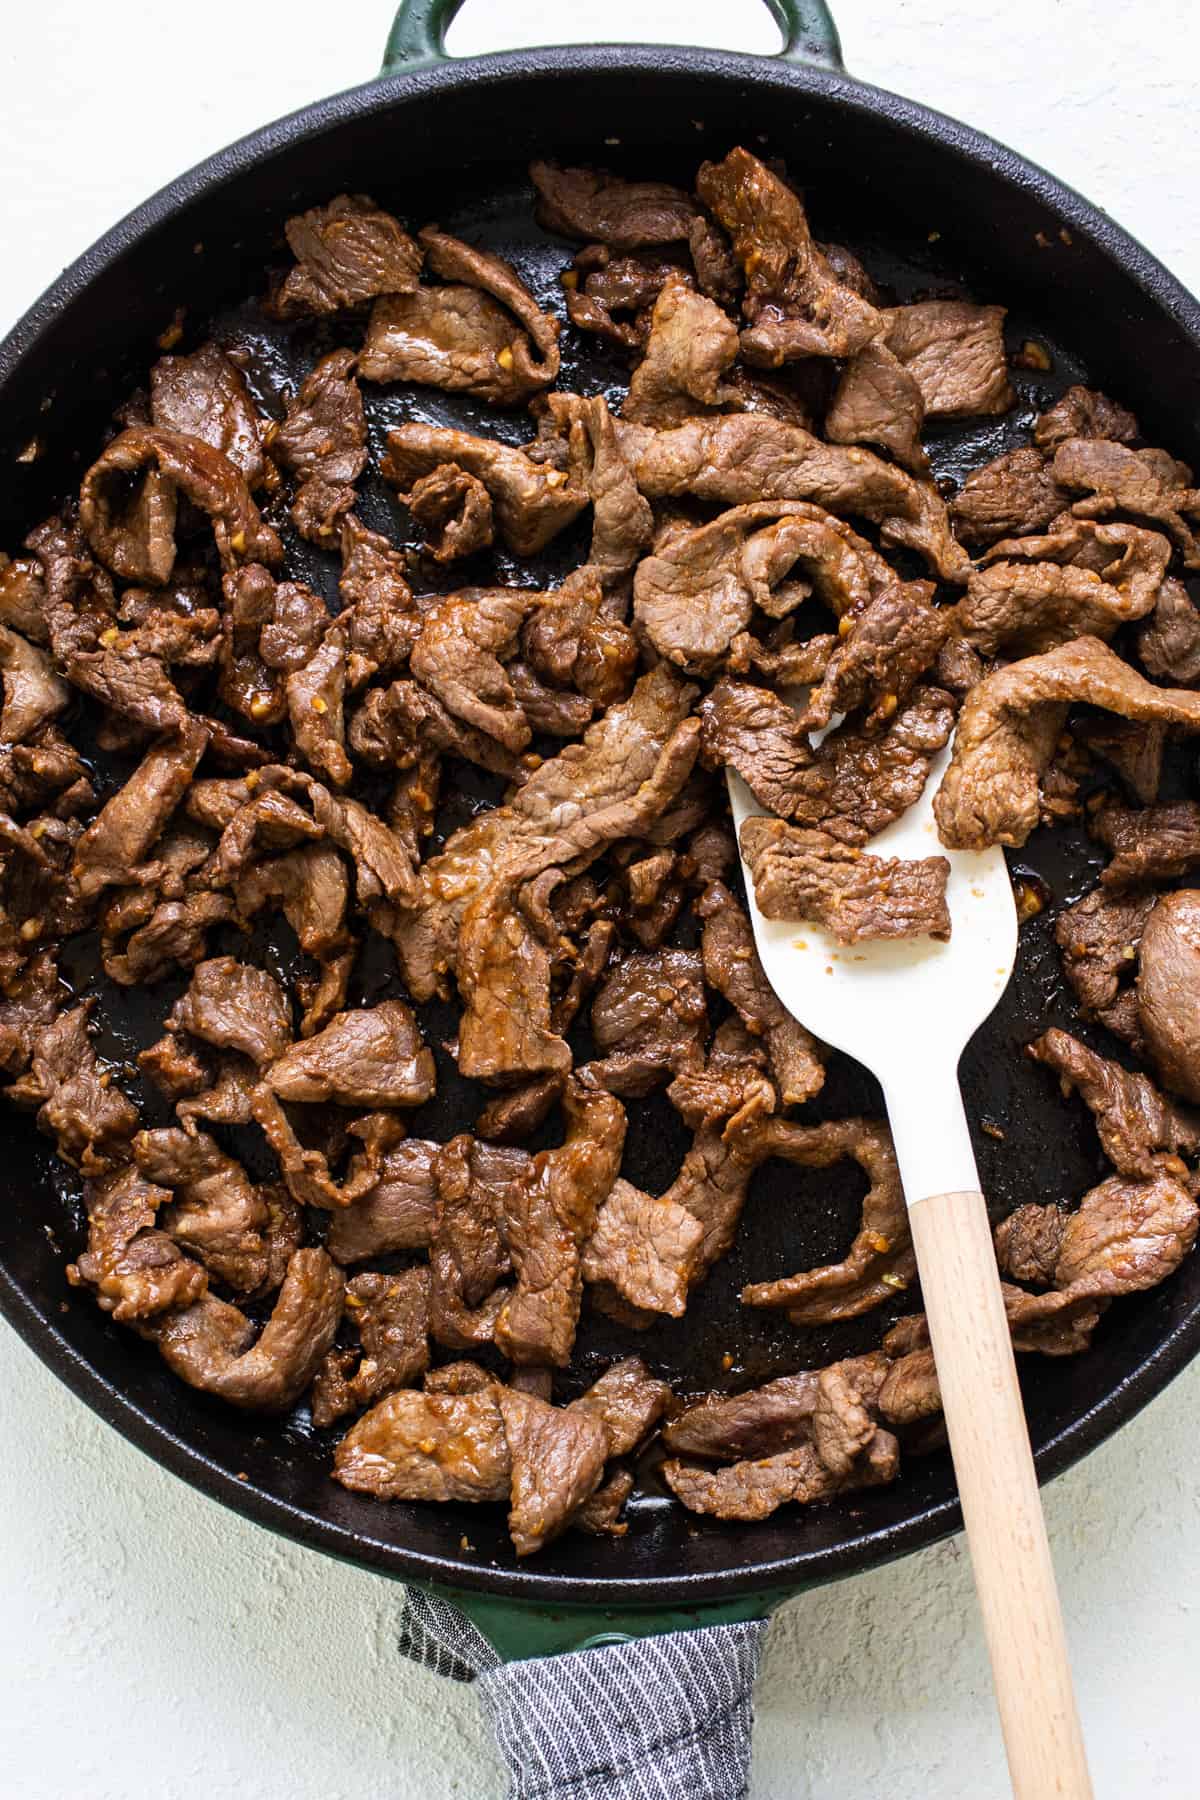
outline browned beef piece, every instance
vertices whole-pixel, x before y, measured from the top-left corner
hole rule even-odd
[[[669,1459],[661,1471],[674,1494],[689,1510],[719,1518],[751,1521],[764,1519],[785,1503],[812,1504],[855,1489],[885,1484],[899,1473],[899,1448],[894,1436],[878,1428],[847,1473],[835,1474],[827,1467],[815,1445],[807,1444],[761,1460],[737,1463],[717,1469]]]
[[[638,351],[648,338],[653,306],[667,279],[686,281],[689,275],[673,253],[645,253],[613,257],[605,246],[594,243],[579,253],[573,266],[561,275],[568,317],[577,330],[595,333],[621,348]]]
[[[653,309],[643,359],[633,371],[622,417],[653,426],[671,426],[723,404],[722,378],[738,354],[738,330],[719,306],[696,292],[689,281],[669,276],[660,290]]]
[[[37,1107],[37,1127],[55,1140],[58,1156],[90,1177],[104,1174],[128,1156],[128,1142],[138,1123],[137,1111],[97,1059],[86,1025],[95,1001],[86,1000],[42,1026],[33,1038],[28,1070],[7,1089],[7,1097],[20,1106]]]
[[[286,713],[283,684],[261,656],[260,633],[274,618],[276,606],[276,585],[269,571],[257,563],[225,575],[222,586],[225,603],[219,690],[221,701],[257,725],[278,723]]]
[[[36,744],[0,745],[0,807],[13,815],[21,815],[29,811],[50,812],[56,817],[65,819],[95,809],[95,796],[85,764],[77,751],[51,725],[41,733]]]
[[[540,1152],[510,1201],[505,1233],[517,1283],[497,1317],[494,1336],[497,1345],[512,1362],[566,1367],[573,1347],[582,1293],[581,1252],[595,1226],[597,1212],[618,1175],[625,1136],[625,1115],[619,1103],[605,1092],[587,1088],[576,1078],[569,1083],[563,1098],[566,1132],[562,1147]]]
[[[494,541],[493,510],[489,491],[476,477],[454,464],[448,463],[435,468],[415,482],[407,500],[412,517],[425,536],[427,553],[438,563],[447,563],[490,547]]]
[[[512,1189],[511,1184],[488,1179],[491,1158],[473,1159],[473,1140],[463,1133],[442,1147],[434,1162],[435,1205],[430,1242],[430,1331],[437,1342],[457,1352],[491,1341],[497,1316],[505,1297],[496,1284],[511,1269],[502,1234],[504,1223],[503,1199]]]
[[[373,688],[351,720],[347,739],[355,755],[379,767],[411,770],[444,750],[518,783],[523,771],[517,757],[492,736],[453,717],[439,699],[414,681],[396,680],[387,689]],[[414,864],[419,860],[419,851],[411,857]]]
[[[951,934],[951,922],[945,896],[950,864],[944,856],[907,861],[871,856],[819,832],[788,826],[776,819],[748,818],[741,831],[741,846],[753,878],[756,902],[766,918],[817,922],[841,943],[850,944],[873,939],[929,936],[946,942]]]
[[[1005,308],[997,306],[979,306],[964,301],[932,300],[891,309],[884,313],[886,345],[916,381],[927,417],[966,417],[1007,412],[1016,398],[1008,380],[1003,334]]]
[[[37,1036],[54,1021],[65,995],[60,985],[54,952],[41,949],[12,980],[6,983],[0,1002],[0,1070],[9,1075],[17,1075],[27,1068]]]
[[[969,694],[960,713],[952,759],[933,805],[942,842],[953,848],[981,848],[994,843],[1021,846],[1038,821],[1038,783],[1048,766],[1071,704],[1082,701],[1130,720],[1200,730],[1200,698],[1187,691],[1154,687],[1095,638],[1079,638],[1038,657],[1029,658],[992,672]]]
[[[321,1249],[297,1249],[292,1256],[272,1313],[255,1342],[253,1325],[240,1310],[207,1293],[192,1306],[146,1324],[142,1330],[156,1342],[169,1368],[188,1384],[245,1409],[278,1413],[291,1407],[309,1385],[332,1342],[342,1313],[344,1278]]]
[[[439,276],[446,285],[418,287],[408,293],[376,300],[359,364],[364,378],[377,383],[407,382],[469,393],[499,405],[516,406],[555,380],[559,368],[558,322],[540,311],[534,298],[508,263],[488,252],[473,248],[430,227],[420,233],[430,272]]]
[[[298,1205],[336,1211],[354,1204],[375,1189],[384,1174],[387,1154],[401,1139],[403,1127],[391,1112],[370,1113],[349,1125],[345,1132],[317,1116],[317,1146],[305,1145],[277,1096],[262,1082],[250,1092],[251,1117],[260,1126],[277,1159],[285,1185]],[[363,1148],[351,1156],[343,1179],[337,1180],[331,1170],[330,1157],[337,1158],[351,1135],[362,1140]]]
[[[825,1078],[816,1040],[784,1009],[767,980],[757,954],[749,921],[729,890],[718,880],[707,887],[695,909],[704,922],[702,947],[705,981],[732,1004],[749,1033],[765,1042],[773,1077],[784,1105],[801,1104],[819,1092]]]
[[[1154,1287],[1177,1269],[1194,1244],[1200,1222],[1200,1209],[1180,1181],[1160,1166],[1143,1179],[1115,1174],[1088,1192],[1074,1213],[1055,1207],[1021,1206],[996,1229],[996,1248],[1002,1271],[1024,1279],[1051,1283],[1068,1301],[1108,1299]]]
[[[802,716],[809,730],[827,726],[835,713],[867,712],[863,728],[870,733],[887,722],[918,680],[935,661],[952,628],[948,611],[930,605],[930,583],[895,583],[876,596],[860,612],[843,621],[838,642]]]
[[[887,1361],[879,1351],[866,1356],[850,1359],[825,1371],[803,1370],[737,1395],[711,1394],[674,1416],[663,1429],[663,1442],[669,1450],[684,1456],[736,1461],[772,1455],[812,1440],[814,1418],[821,1398],[821,1378],[835,1372],[842,1379],[825,1384],[829,1400],[844,1403],[848,1388],[872,1404],[887,1369]]]
[[[515,655],[522,625],[536,597],[521,589],[468,589],[439,601],[425,614],[422,629],[411,653],[411,672],[455,715],[468,725],[495,738],[512,753],[520,752],[531,741],[530,727],[518,705],[502,663]]]
[[[537,217],[545,229],[588,242],[598,242],[621,250],[686,241],[700,212],[694,200],[682,190],[660,182],[628,182],[601,171],[579,168],[562,168],[547,162],[534,160],[529,171],[537,196]]]
[[[1003,453],[968,476],[950,509],[956,530],[964,543],[971,545],[988,545],[1003,539],[1045,530],[1069,502],[1068,491],[1057,483],[1049,461],[1040,449],[1028,446]]]
[[[518,1556],[526,1556],[543,1547],[566,1527],[579,1507],[598,1486],[608,1451],[608,1438],[602,1422],[579,1408],[555,1408],[536,1396],[502,1387],[497,1390],[497,1399],[512,1460],[511,1499],[508,1526]]]
[[[1182,582],[1168,577],[1160,586],[1152,614],[1141,627],[1137,636],[1137,653],[1145,668],[1151,675],[1171,681],[1173,685],[1190,687],[1200,684],[1200,612]]]
[[[1136,989],[1141,1028],[1150,1057],[1166,1086],[1193,1102],[1200,1101],[1200,945],[1200,892],[1189,888],[1162,896],[1149,914],[1142,937]]]
[[[1200,568],[1200,538],[1193,527],[1200,524],[1200,490],[1194,486],[1192,470],[1160,449],[1131,450],[1125,445],[1101,439],[1072,438],[1059,445],[1053,457],[1053,476],[1057,484],[1070,493],[1088,496],[1075,501],[1072,510],[1077,518],[1105,518],[1120,512],[1161,525],[1178,549],[1187,568]]]
[[[825,420],[825,435],[832,444],[869,443],[878,444],[915,475],[928,471],[928,459],[919,440],[925,413],[920,384],[881,337],[869,342],[848,360]]]
[[[189,356],[163,356],[150,371],[151,423],[157,428],[199,438],[227,457],[253,490],[264,480],[263,427],[238,366],[218,344],[210,341]]]
[[[205,1069],[203,1078],[194,1086],[188,1081],[188,1091],[176,1104],[176,1116],[186,1128],[193,1119],[222,1124],[249,1124],[253,1122],[253,1099],[258,1080],[257,1072],[252,1064],[242,1057],[231,1054],[216,1058],[213,1073]],[[162,1084],[162,1077],[182,1077],[190,1059],[186,1055],[182,1058],[164,1066],[161,1056],[156,1056],[149,1064],[139,1057],[139,1066]]]
[[[412,1268],[391,1274],[369,1272],[353,1277],[345,1286],[346,1315],[358,1333],[360,1351],[330,1351],[318,1371],[312,1391],[312,1422],[321,1428],[347,1413],[370,1406],[390,1392],[416,1384],[428,1366],[429,1272],[423,1268]]]
[[[952,536],[944,505],[936,489],[864,450],[824,444],[800,428],[758,413],[700,419],[664,431],[623,422],[617,427],[621,449],[642,493],[652,500],[691,495],[701,500],[735,506],[768,501],[809,501],[834,513],[860,516],[878,525],[884,544],[908,548],[923,556],[933,572],[945,580],[964,581],[971,566],[965,552]]]
[[[523,636],[524,651],[532,667],[551,685],[573,688],[602,708],[626,697],[638,659],[637,641],[627,626],[604,613],[602,591],[598,581],[586,571],[579,571],[554,592],[546,596],[527,620]]]
[[[623,1306],[637,1308],[641,1318],[629,1322],[647,1322],[655,1313],[680,1318],[685,1311],[693,1272],[699,1270],[705,1236],[704,1223],[686,1206],[673,1199],[670,1191],[659,1198],[645,1193],[623,1179],[618,1179],[601,1207],[594,1230],[585,1247],[582,1262],[583,1277],[599,1295],[615,1294]]]
[[[239,878],[236,889],[238,913],[245,919],[254,918],[266,905],[281,909],[305,954],[323,961],[344,943],[349,896],[349,881],[344,860],[327,842],[305,844],[291,852],[252,863]]]
[[[1130,1073],[1116,1063],[1097,1055],[1067,1033],[1053,1028],[1028,1047],[1028,1054],[1057,1073],[1065,1093],[1075,1088],[1093,1114],[1104,1154],[1124,1176],[1149,1179],[1162,1163],[1163,1153],[1176,1158],[1182,1153],[1194,1157],[1200,1150],[1200,1116],[1164,1098],[1146,1075]]]
[[[532,1075],[568,1073],[572,1059],[569,1047],[554,1027],[551,1002],[552,940],[535,926],[519,904],[517,885],[498,878],[469,903],[462,916],[455,967],[459,990],[464,1006],[459,1028],[458,1067],[469,1078],[505,1085]]]
[[[497,1144],[518,1144],[539,1129],[561,1097],[565,1083],[562,1075],[550,1074],[533,1078],[490,1099],[480,1113],[474,1128],[479,1137]]]
[[[225,955],[199,963],[194,971],[188,989],[175,1004],[166,1021],[168,1030],[187,1033],[219,1049],[234,1051],[261,1066],[273,1063],[286,1049],[292,1038],[291,1010],[286,993],[268,972]]]
[[[549,417],[555,420],[566,441],[565,469],[571,484],[586,491],[593,508],[593,529],[587,567],[605,584],[619,582],[634,566],[653,535],[654,522],[649,502],[642,496],[623,455],[605,398],[601,395],[586,399],[577,396],[555,394],[548,397]]]
[[[546,686],[527,662],[515,659],[506,665],[508,681],[518,706],[535,735],[546,735],[569,739],[579,737],[594,715],[595,705],[583,695]]]
[[[409,1007],[401,1000],[391,1000],[374,1007],[345,1012],[316,1037],[291,1046],[268,1071],[266,1079],[271,1089],[285,1101],[313,1103],[327,1101],[369,1108],[421,1105],[434,1091],[435,1073],[432,1053],[424,1046],[418,1025]]]
[[[592,1005],[592,1033],[603,1060],[589,1064],[591,1078],[622,1097],[642,1097],[683,1069],[702,1060],[701,1046],[708,1024],[704,992],[702,959],[698,951],[668,950],[630,954],[605,976]]]
[[[203,1267],[184,1256],[169,1236],[156,1225],[157,1210],[171,1199],[170,1191],[145,1181],[137,1170],[128,1165],[85,1186],[85,1204],[89,1225],[87,1250],[66,1271],[72,1285],[92,1288],[99,1306],[123,1323],[193,1304],[205,1291],[208,1277]]]
[[[1129,721],[1106,718],[1095,719],[1084,717],[1073,722],[1071,736],[1083,750],[1108,762],[1139,801],[1148,806],[1156,800],[1161,783],[1167,733],[1165,724],[1141,726]],[[1047,785],[1043,782],[1043,805]]]
[[[1070,519],[1049,535],[1007,540],[993,546],[969,580],[965,597],[955,611],[960,633],[984,655],[992,656],[1002,647],[1034,654],[1085,634],[1109,640],[1122,625],[1146,616],[1154,607],[1170,556],[1170,543],[1160,534],[1125,525],[1100,525]]]
[[[695,760],[698,726],[685,721],[696,692],[663,667],[644,675],[627,701],[616,704],[574,744],[539,768],[504,809],[483,814],[453,834],[441,853],[423,864],[414,901],[405,905],[394,935],[406,981],[416,1000],[428,999],[436,992],[444,971],[455,963],[461,924],[469,907],[499,881],[510,881],[510,870],[530,879],[550,867],[579,872],[611,841],[642,835],[682,788]]]
[[[342,520],[341,537],[342,568],[339,583],[339,594],[348,612],[348,641],[351,653],[374,667],[363,674],[391,675],[404,665],[421,623],[406,579],[404,558],[385,538],[363,526],[352,514]]]
[[[368,196],[341,194],[326,204],[287,220],[287,241],[296,259],[272,302],[280,317],[319,316],[354,307],[381,294],[412,292],[417,286],[423,253],[393,217],[377,208]]]
[[[701,760],[714,771],[728,765],[734,768],[762,804],[771,811],[784,817],[793,816],[798,780],[814,759],[808,736],[793,709],[771,691],[722,678],[702,701],[699,711],[702,722]]]
[[[30,641],[44,646],[50,641],[46,618],[47,595],[40,564],[34,557],[10,558],[0,552],[0,620]]]
[[[159,586],[169,581],[176,561],[176,515],[180,495],[210,520],[222,568],[228,573],[240,564],[256,561],[275,567],[283,557],[278,535],[262,520],[242,475],[225,456],[199,437],[142,426],[125,430],[113,439],[84,476],[80,491],[79,520],[96,555],[122,579]],[[125,499],[130,481],[137,481],[132,499]]]
[[[630,1470],[615,1466],[604,1478],[591,1497],[580,1506],[571,1521],[572,1527],[594,1535],[622,1537],[627,1533],[628,1525],[619,1516],[635,1485],[635,1477]]]
[[[1033,437],[1038,448],[1048,453],[1053,452],[1062,443],[1075,438],[1096,438],[1126,443],[1140,436],[1138,421],[1133,415],[1101,392],[1074,384],[1045,412],[1034,422]]]
[[[1133,810],[1113,802],[1100,807],[1091,819],[1092,830],[1112,856],[1101,876],[1101,884],[1109,890],[1119,890],[1145,883],[1160,883],[1184,875],[1200,861],[1200,803],[1183,801]]]
[[[1097,1018],[1119,1036],[1136,1043],[1142,1033],[1136,998],[1131,984],[1137,968],[1138,950],[1146,920],[1156,900],[1153,892],[1132,890],[1115,894],[1099,887],[1081,901],[1061,911],[1055,923],[1055,934],[1061,955],[1063,970],[1087,1016]]]
[[[630,1455],[660,1420],[671,1399],[671,1389],[667,1383],[652,1376],[641,1358],[630,1357],[612,1365],[591,1387],[565,1410],[573,1414],[586,1413],[600,1421],[607,1437],[609,1457]]]
[[[33,738],[66,708],[69,697],[68,686],[55,671],[51,660],[45,651],[5,625],[0,624],[0,670],[3,674],[4,707],[0,713],[0,740],[7,744],[17,744]]]
[[[946,744],[954,727],[955,707],[952,697],[942,689],[918,684],[880,729],[871,732],[847,722],[825,736],[816,751],[812,766],[796,775],[791,805],[785,816],[796,823],[811,826],[847,844],[863,844],[895,820],[921,797],[933,758]]]
[[[342,518],[355,504],[355,484],[366,463],[366,425],[361,394],[354,376],[356,353],[338,348],[323,357],[303,382],[271,444],[271,455],[300,482],[292,509],[292,518],[303,537],[327,545],[336,537]]]
[[[110,885],[124,885],[142,863],[185,794],[210,738],[206,728],[192,721],[178,738],[169,738],[154,746],[119,791],[108,801],[78,841],[72,873],[82,898],[89,901]]]
[[[208,933],[215,925],[233,920],[234,910],[228,898],[203,886],[190,887],[177,899],[158,899],[156,889],[127,890],[137,903],[134,910],[115,916],[112,908],[105,918],[102,955],[105,973],[119,985],[133,987],[151,985],[180,968],[192,968],[206,953]],[[134,927],[121,944],[122,934],[130,925]]]
[[[741,335],[742,356],[750,363],[773,368],[796,356],[850,356],[878,334],[883,323],[877,310],[852,288],[843,285],[812,238],[799,196],[747,150],[735,147],[720,164],[703,163],[697,177],[697,193],[731,237],[734,254],[746,280],[741,309],[749,324]]]
[[[327,1241],[328,1250],[337,1262],[346,1265],[395,1252],[428,1248],[432,1229],[435,1200],[433,1165],[440,1146],[428,1140],[408,1139],[388,1149],[381,1160],[377,1182],[352,1205],[332,1212]]]
[[[940,1414],[942,1407],[941,1392],[931,1349],[920,1348],[910,1352],[891,1364],[878,1396],[878,1411],[889,1425],[903,1426],[916,1424]]]
[[[339,621],[326,629],[322,644],[304,667],[286,677],[285,690],[295,750],[305,762],[337,786],[347,786],[354,771],[345,750],[344,698],[347,669],[346,631]]]
[[[498,1386],[491,1381],[474,1391],[420,1393],[406,1388],[389,1395],[359,1419],[335,1449],[334,1477],[346,1487],[382,1499],[494,1502],[509,1498],[513,1464],[499,1404]]]
[[[410,423],[389,432],[381,473],[403,495],[409,493],[418,479],[445,464],[454,463],[481,481],[491,496],[497,526],[505,543],[517,556],[532,557],[577,516],[587,503],[587,494],[560,470],[532,462],[522,451],[495,440],[475,437],[453,429]]]
[[[252,1183],[241,1164],[226,1154],[209,1134],[171,1127],[139,1131],[133,1146],[139,1172],[148,1180],[173,1190],[175,1198],[162,1220],[171,1237],[186,1250],[197,1256],[213,1276],[242,1294],[260,1293],[278,1286],[302,1232],[299,1217],[291,1203]]]

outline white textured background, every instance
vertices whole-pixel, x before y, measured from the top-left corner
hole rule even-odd
[[[389,1584],[273,1538],[194,1494],[96,1422],[0,1324],[0,1800],[345,1800],[365,1794],[393,1800],[499,1800],[504,1784],[471,1693],[413,1670],[393,1652],[398,1595]],[[344,0],[329,9],[263,0],[207,0],[197,6],[18,0],[0,35],[0,162],[5,226],[0,268],[0,332],[104,227],[175,173],[259,123],[372,74],[391,18],[389,0]],[[989,130],[1082,188],[1200,290],[1200,146],[1194,108],[1200,33],[1192,0],[973,0],[835,0],[849,68]],[[754,1800],[996,1800],[1007,1791],[964,1553],[956,1541],[788,1605],[776,1616],[758,1695]],[[1200,1368],[1191,1369],[1119,1436],[1048,1490],[1047,1503],[1096,1781],[1101,1800],[1200,1795],[1195,1742],[1200,1542]],[[561,0],[551,16],[578,38],[653,36],[769,51],[774,35],[757,0]],[[547,41],[545,0],[471,0],[451,39],[460,53]]]

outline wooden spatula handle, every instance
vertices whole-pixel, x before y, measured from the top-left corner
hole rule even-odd
[[[985,1204],[980,1192],[951,1192],[916,1201],[909,1214],[958,1486],[988,1646],[1013,1787],[1017,1800],[1090,1800],[1092,1790],[1074,1694],[1064,1629]]]

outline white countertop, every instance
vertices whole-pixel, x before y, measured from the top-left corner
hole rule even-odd
[[[498,1800],[505,1786],[473,1693],[418,1671],[395,1654],[398,1589],[260,1531],[191,1491],[101,1424],[0,1324],[0,1794],[9,1800],[337,1800],[366,1794],[397,1800]],[[0,269],[0,332],[101,230],[176,172],[263,121],[371,75],[390,22],[389,0],[345,0],[330,12],[264,0],[210,0],[196,9],[13,0],[0,43],[4,79],[0,131],[6,230]],[[1200,289],[1200,146],[1194,102],[1200,32],[1190,0],[1160,0],[1151,10],[1115,0],[843,0],[836,7],[850,69],[979,125],[1072,181],[1139,235],[1192,289]],[[998,1800],[1007,1790],[964,1548],[956,1541],[788,1604],[775,1617],[758,1695],[754,1800]],[[1200,1550],[1200,1367],[1193,1367],[1115,1439],[1053,1485],[1045,1496],[1098,1794],[1105,1800],[1200,1793],[1196,1764],[1197,1561]],[[653,15],[660,40],[684,37],[767,51],[773,34],[755,0],[571,0],[576,38],[636,36]],[[472,0],[451,41],[462,52],[544,41],[545,0]]]

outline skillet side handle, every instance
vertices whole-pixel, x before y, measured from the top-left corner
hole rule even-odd
[[[444,37],[465,0],[401,0],[390,32],[380,73],[387,76],[449,60]],[[844,68],[838,31],[825,0],[763,0],[784,35],[779,55],[783,60],[801,64],[816,64],[838,70]]]

